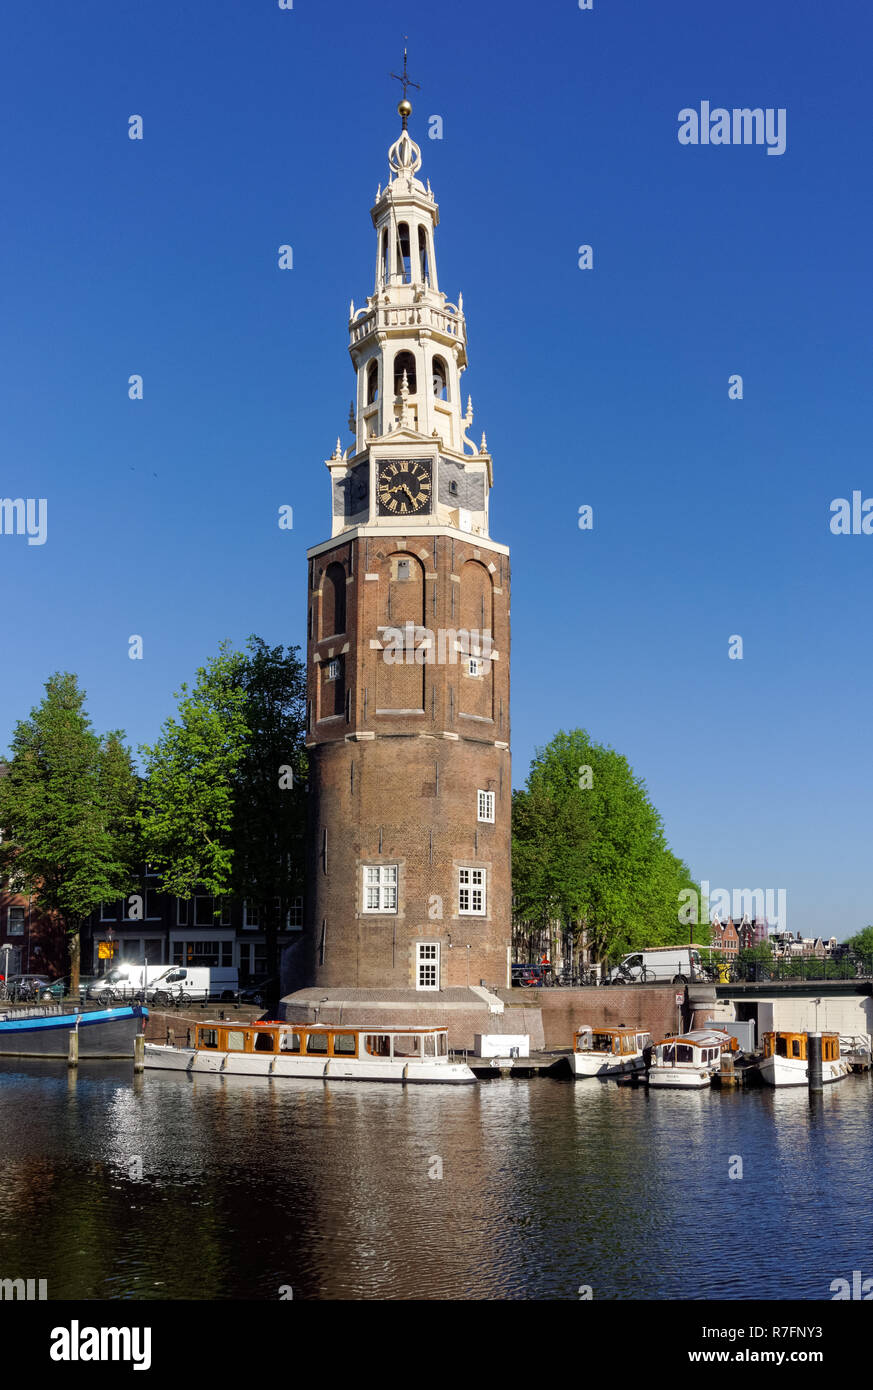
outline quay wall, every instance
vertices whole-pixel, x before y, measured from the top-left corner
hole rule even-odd
[[[447,1028],[449,1048],[454,1051],[472,1051],[476,1034],[529,1034],[531,1051],[543,1051],[545,1046],[541,1011],[535,1006],[506,1009],[503,1014],[491,1014],[484,1004],[477,1006],[441,1005],[437,997],[426,1005],[413,1001],[408,1004],[337,1000],[321,1003],[317,1009],[306,1001],[293,1002],[295,997],[283,1001],[284,1018],[289,1021],[343,1024],[351,1026],[382,1025],[391,1028],[409,1026],[421,1027],[438,1026]]]
[[[668,984],[649,986],[638,985],[573,988],[524,989],[498,990],[498,994],[508,1006],[503,1017],[509,1021],[517,1011],[528,1013],[534,1009],[540,1010],[542,1020],[543,1046],[546,1050],[572,1047],[574,1032],[583,1025],[640,1027],[648,1030],[654,1038],[682,1029],[683,1023],[682,1009],[676,1002],[677,995],[684,994],[683,986]],[[506,1024],[504,1031],[529,1031],[524,1028],[513,1028]]]

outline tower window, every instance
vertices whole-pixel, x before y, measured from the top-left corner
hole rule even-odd
[[[377,402],[378,398],[378,362],[374,360],[370,362],[367,373],[367,404],[371,405]]]
[[[430,275],[428,255],[427,236],[426,230],[423,226],[419,226],[418,231],[419,263],[420,279],[423,284],[429,285],[430,281]]]
[[[447,370],[445,361],[440,357],[435,357],[433,361],[432,376],[433,393],[435,398],[446,401],[448,397],[447,382]]]
[[[368,865],[363,867],[363,909],[365,913],[397,913],[397,893],[398,865]]]
[[[486,891],[486,873],[485,869],[461,868],[458,870],[459,880],[459,915],[485,915]]]
[[[439,990],[439,983],[440,948],[438,943],[430,943],[418,942],[416,946],[416,990]]]
[[[478,790],[477,795],[477,818],[479,822],[494,823],[495,819],[495,796],[493,792],[482,790]]]
[[[326,663],[326,679],[329,681],[337,680],[340,675],[340,661],[337,659],[332,659]]]
[[[380,276],[382,285],[386,285],[388,280],[388,231],[384,228],[381,238],[380,267]]]
[[[410,394],[415,394],[417,390],[416,368],[415,359],[412,353],[408,351],[401,351],[394,359],[394,391],[396,396],[400,396],[404,371],[407,376],[407,382]]]
[[[397,267],[402,279],[403,283],[411,283],[411,262],[409,226],[405,223],[399,223],[397,230]]]
[[[485,659],[478,657],[471,657],[467,659],[467,674],[474,677],[479,677],[485,674]]]

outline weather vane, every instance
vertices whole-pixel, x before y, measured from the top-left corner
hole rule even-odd
[[[398,108],[402,117],[403,129],[407,128],[408,117],[411,112],[411,105],[408,100],[407,93],[409,86],[421,91],[420,85],[414,82],[408,77],[406,40],[409,36],[404,36],[403,69],[402,75],[391,73],[390,76],[401,83],[403,88],[403,98]]]

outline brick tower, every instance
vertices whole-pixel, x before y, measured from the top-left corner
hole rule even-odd
[[[355,441],[328,460],[332,505],[332,538],[308,550],[308,725],[310,819],[305,928],[310,947],[308,982],[319,986],[434,991],[452,986],[507,985],[511,934],[509,654],[509,552],[488,537],[489,496],[494,474],[483,434],[480,446],[471,443],[472,405],[461,408],[460,378],[468,363],[462,297],[454,306],[439,289],[433,236],[440,216],[432,190],[417,178],[422,153],[406,129],[411,108],[405,98],[399,107],[403,129],[389,152],[389,183],[378,191],[371,215],[376,234],[376,285],[364,308],[350,310],[350,352],[357,385],[348,425]]]

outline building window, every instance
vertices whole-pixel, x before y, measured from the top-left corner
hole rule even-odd
[[[233,941],[177,941],[172,944],[173,964],[186,967],[207,966],[233,966]]]
[[[243,929],[258,929],[260,925],[258,909],[256,905],[250,905],[247,901],[244,903],[243,924]]]
[[[485,915],[485,869],[461,868],[459,872],[459,913],[465,915]]]
[[[25,925],[25,909],[22,907],[10,907],[8,910],[7,929],[8,936],[23,936]]]
[[[119,916],[119,902],[105,903],[101,902],[100,909],[100,921],[116,921]]]
[[[367,371],[367,405],[371,405],[377,403],[378,399],[378,362],[374,360],[370,362]]]
[[[177,925],[188,925],[188,901],[181,898],[177,898]]]
[[[220,926],[231,926],[231,906],[229,898],[225,897],[220,900]]]
[[[439,990],[439,962],[440,948],[438,943],[426,943],[418,942],[416,946],[416,990]]]
[[[302,929],[303,923],[303,898],[300,896],[291,900],[288,916],[288,928],[291,930],[297,930]]]
[[[435,398],[445,401],[448,399],[447,384],[447,370],[445,362],[440,356],[433,359],[432,374],[433,393]]]
[[[483,675],[485,670],[485,659],[478,657],[469,657],[467,660],[467,674],[474,677],[479,677]]]
[[[494,823],[495,819],[495,793],[486,791],[480,789],[477,793],[477,819],[481,822]]]
[[[210,896],[196,896],[194,900],[194,926],[209,927],[215,925],[214,908],[214,899]]]
[[[397,913],[397,893],[398,869],[396,865],[369,866],[363,868],[364,900],[364,913]]]
[[[158,898],[157,890],[147,887],[145,897],[145,915],[147,919],[160,919],[161,915]]]
[[[330,659],[326,665],[326,680],[331,681],[339,679],[340,673],[340,663],[339,659]]]

